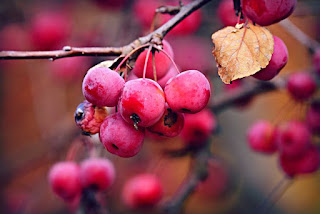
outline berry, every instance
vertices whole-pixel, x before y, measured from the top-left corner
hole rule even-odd
[[[100,128],[101,124],[104,120],[108,114],[107,108],[103,107],[98,107],[93,105],[89,102],[85,100],[85,101],[78,105],[74,114],[75,120],[76,123],[78,127],[80,127],[84,134],[94,134],[99,133]]]
[[[125,183],[122,193],[122,197],[126,205],[132,208],[140,208],[153,206],[157,204],[161,199],[163,194],[163,189],[162,185],[160,181],[155,175],[151,174],[141,174],[132,178]]]
[[[247,140],[252,150],[259,152],[266,153],[273,153],[277,150],[276,141],[276,130],[274,126],[270,123],[267,121],[259,121],[255,123],[248,129],[247,134]]]
[[[100,106],[107,106],[112,107],[117,105],[122,90],[125,82],[121,76],[116,72],[106,67],[101,67],[95,68],[90,69],[84,78],[82,85],[82,91],[85,98],[90,102],[95,105]]]
[[[69,35],[71,31],[71,25],[70,20],[65,13],[53,11],[43,11],[40,13],[36,14],[33,18],[31,22],[31,38],[34,45],[36,49],[46,50],[50,50],[54,49],[61,48],[60,45],[66,40]]]
[[[82,186],[81,188],[80,177],[80,169],[78,165],[76,163],[72,162],[61,162],[54,164],[50,170],[49,175],[49,182],[52,189],[54,193],[66,201],[70,202],[72,201],[81,194]]]
[[[316,49],[316,50],[313,56],[313,65],[317,74],[320,76],[320,48]]]
[[[81,183],[84,188],[92,188],[101,191],[105,190],[110,187],[113,182],[114,182],[115,176],[115,170],[113,165],[112,162],[107,159],[103,158],[91,158],[82,162],[80,166],[80,173]]]
[[[306,114],[306,123],[309,128],[310,129],[312,133],[319,135],[320,135],[320,101],[318,100],[314,100],[311,105]]]
[[[50,66],[49,68],[53,77],[57,80],[61,81],[62,82],[72,82],[81,78],[82,78],[89,67],[90,63],[88,59],[87,58],[79,57],[72,57],[70,58],[64,58],[57,60],[54,61],[49,64]]]
[[[291,158],[297,157],[304,153],[310,145],[311,141],[311,135],[307,127],[304,123],[296,121],[291,121],[279,127],[278,131],[277,132],[277,143],[280,154],[281,154],[287,157],[293,157]]]
[[[185,114],[185,120],[183,129],[180,136],[186,144],[192,146],[196,146],[203,145],[205,142],[210,136],[214,131],[216,129],[217,125],[216,119],[212,112],[208,109],[203,109],[203,110],[195,114]]]
[[[196,70],[189,70],[184,72],[183,72],[172,78],[168,81],[165,87],[164,93],[165,93],[166,100],[171,109],[174,111],[186,113],[196,113],[202,110],[207,104],[209,100],[211,93],[210,88],[210,84],[206,77],[200,72]]]
[[[295,8],[297,1],[298,0],[245,0],[241,0],[241,3],[242,9],[245,15],[255,23],[260,24],[258,25],[265,26],[270,25],[278,22],[286,18],[292,14]]]
[[[286,64],[288,60],[288,51],[286,46],[284,42],[279,38],[275,36],[273,36],[274,40],[274,51],[267,67],[261,70],[252,76],[260,80],[270,80],[275,77]]]
[[[235,13],[233,0],[224,0],[220,2],[220,3],[217,10],[217,14],[219,19],[224,26],[234,26],[237,24],[238,20],[238,18]],[[244,20],[241,20],[240,23],[244,23]]]
[[[169,70],[166,75],[157,81],[157,82],[162,88],[163,90],[165,86],[169,79],[179,74],[177,70],[174,66],[171,66]]]
[[[164,77],[169,70],[169,69],[172,64],[170,59],[162,52],[155,51],[155,63],[157,79]],[[142,78],[144,69],[145,61],[147,54],[148,50],[144,50],[138,57],[136,61],[135,66],[133,70],[133,73],[138,77]],[[154,79],[153,66],[153,61],[151,51],[147,62],[146,75],[145,77],[150,79]],[[173,51],[170,44],[167,41],[163,40],[163,50],[166,51],[173,59]]]
[[[315,93],[316,89],[316,85],[315,81],[311,76],[311,75],[305,72],[297,72],[290,75],[287,82],[287,89],[291,96],[297,101],[304,101],[309,99]]]
[[[165,111],[163,115],[157,123],[147,129],[151,132],[155,133],[161,136],[172,137],[174,137],[180,134],[184,125],[184,117],[183,113],[175,112],[166,104]]]
[[[126,82],[120,99],[119,106],[119,110],[123,119],[127,122],[131,124],[137,125],[141,127],[147,127],[151,126],[157,122],[162,116],[164,111],[165,104],[165,100],[164,93],[162,89],[159,84],[152,80],[148,79],[144,79],[140,78],[140,79],[133,80]]]
[[[130,157],[134,156],[141,150],[143,143],[145,134],[143,129],[136,130],[133,126],[124,121],[119,112],[114,114],[110,115],[105,119],[101,125],[100,130],[100,139],[102,143],[109,152],[113,154],[117,155],[121,157]]]
[[[297,158],[292,158],[288,156],[282,154],[280,157],[280,164],[285,173],[289,176],[292,177],[299,174],[306,174],[311,173],[317,171],[320,165],[320,157],[318,149],[314,146],[309,146],[307,150],[304,151],[302,155]]]

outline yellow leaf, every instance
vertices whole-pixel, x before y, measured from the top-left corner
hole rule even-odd
[[[272,34],[265,28],[260,26],[255,26],[249,23],[247,26],[242,24],[235,27],[226,27],[212,34],[212,39],[214,46],[213,54],[217,63],[218,71],[220,77],[224,83],[229,84],[231,81],[252,75],[264,68],[268,65],[272,55],[274,43]]]

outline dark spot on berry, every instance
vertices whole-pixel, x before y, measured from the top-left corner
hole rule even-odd
[[[117,150],[119,149],[115,144],[111,144],[113,145],[111,146]]]
[[[164,120],[164,125],[170,127],[174,125],[177,121],[178,116],[177,113],[173,112],[170,108],[167,109],[168,113],[165,115]]]
[[[182,108],[181,111],[186,113],[190,113],[191,111],[191,110],[184,108]]]
[[[130,118],[133,122],[134,123],[134,127],[137,131],[138,129],[138,123],[142,121],[141,120],[139,116],[137,114],[133,113],[130,117]]]

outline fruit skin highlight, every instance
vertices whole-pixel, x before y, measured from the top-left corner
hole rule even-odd
[[[292,14],[295,8],[297,1],[298,0],[241,0],[241,4],[242,10],[246,16],[254,22],[262,26],[267,26],[278,22],[286,18]]]

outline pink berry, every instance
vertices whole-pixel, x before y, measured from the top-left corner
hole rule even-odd
[[[309,146],[303,153],[302,155],[296,158],[292,158],[289,156],[284,155],[280,155],[280,164],[282,168],[287,175],[292,177],[299,174],[305,174],[312,173],[318,170],[320,165],[320,156],[317,147],[313,146]]]
[[[248,129],[247,136],[247,140],[251,148],[255,151],[265,153],[269,153],[267,154],[273,153],[277,150],[276,141],[276,132],[275,128],[272,124],[267,121],[259,121],[255,123]]]
[[[274,51],[267,67],[263,69],[252,76],[260,80],[270,80],[275,77],[286,64],[288,60],[288,52],[287,48],[285,44],[281,39],[276,36],[273,36],[274,40]]]
[[[54,49],[61,48],[62,43],[67,39],[71,31],[71,25],[69,17],[65,13],[53,11],[43,11],[43,12],[36,14],[33,18],[31,22],[31,38],[34,45],[36,49],[46,50],[50,50]]]
[[[255,23],[260,24],[258,25],[265,26],[270,25],[278,22],[286,18],[292,14],[295,8],[297,1],[298,0],[241,0],[241,3],[242,9],[245,15]]]
[[[220,3],[217,10],[217,14],[219,19],[224,26],[234,26],[237,24],[238,20],[238,18],[235,13],[233,0],[224,0],[220,2]],[[244,20],[241,20],[240,23],[244,23]]]
[[[168,105],[166,105],[164,114],[163,115],[157,123],[147,129],[151,132],[157,134],[161,136],[172,137],[174,137],[180,134],[184,125],[184,116],[183,114],[178,112],[174,112]]]
[[[165,104],[165,100],[164,93],[162,89],[159,84],[154,81],[150,79],[137,79],[126,82],[120,99],[119,106],[119,110],[124,120],[131,124],[137,125],[141,127],[147,127],[151,126],[157,122],[162,116],[164,111]]]
[[[311,76],[311,75],[305,72],[297,72],[290,75],[287,82],[287,89],[290,94],[295,100],[299,101],[303,101],[307,100],[312,97],[316,90],[316,85],[315,81]]]
[[[310,129],[312,133],[319,135],[320,135],[320,102],[319,100],[315,100],[311,105],[306,114],[306,123],[309,128]]]
[[[313,62],[312,60],[314,68],[317,74],[320,76],[320,48],[316,49],[316,50],[313,56]]]
[[[112,162],[107,159],[103,158],[91,158],[83,161],[80,166],[80,173],[81,183],[84,188],[93,188],[99,191],[103,191],[109,188],[114,181],[115,177],[115,170],[113,165]]]
[[[153,206],[157,204],[161,199],[163,194],[163,188],[159,178],[152,174],[140,174],[128,180],[125,184],[122,193],[122,197],[126,205],[132,208],[140,208]]]
[[[131,157],[136,155],[141,149],[143,144],[144,138],[144,130],[141,129],[137,130],[131,125],[124,121],[119,112],[114,114],[109,115],[104,121],[101,125],[100,130],[100,139],[103,144],[108,151],[113,154],[117,155],[121,157]]]
[[[311,135],[307,127],[304,123],[296,121],[291,121],[281,126],[280,126],[277,132],[277,141],[278,147],[280,154],[281,154],[288,157],[297,157],[304,153],[306,149],[310,146],[311,140]]]
[[[50,65],[49,70],[50,70],[53,77],[54,78],[59,81],[70,83],[68,82],[73,82],[82,78],[88,69],[90,65],[90,62],[88,58],[78,57],[72,57],[68,58],[64,58],[57,60],[54,61],[49,64]]]
[[[70,201],[72,201],[81,194],[82,189],[80,181],[80,169],[78,165],[76,163],[72,162],[61,162],[54,164],[50,170],[49,175],[49,182],[52,189],[54,193],[66,201],[72,202]]]
[[[192,146],[196,146],[203,145],[205,142],[215,130],[217,126],[216,118],[215,117],[213,113],[208,109],[203,109],[203,110],[195,114],[185,114],[185,120],[183,129],[180,136],[186,144]]]
[[[112,107],[117,105],[122,90],[125,82],[121,76],[116,72],[106,67],[96,68],[90,69],[84,78],[82,85],[82,91],[85,98],[90,102],[95,105],[100,106],[107,106]]]
[[[172,64],[170,59],[162,52],[155,51],[155,63],[157,79],[159,79],[165,76]],[[133,70],[133,73],[138,77],[142,78],[144,69],[145,61],[147,54],[148,50],[144,50],[138,57],[136,61],[135,66]],[[149,57],[147,62],[146,75],[145,77],[150,79],[154,79],[153,64],[152,54],[150,51]],[[172,58],[173,56],[173,51],[170,45],[167,41],[163,40],[163,50],[167,52]]]
[[[164,89],[166,84],[168,81],[170,79],[175,76],[179,74],[177,70],[174,66],[171,66],[169,70],[166,75],[157,81],[158,84]]]
[[[171,109],[178,112],[192,113],[196,113],[202,110],[207,104],[209,100],[211,93],[210,88],[210,84],[206,77],[200,72],[196,70],[189,70],[184,72],[183,72],[176,76],[170,79],[167,83],[165,87],[165,94],[166,100]]]

